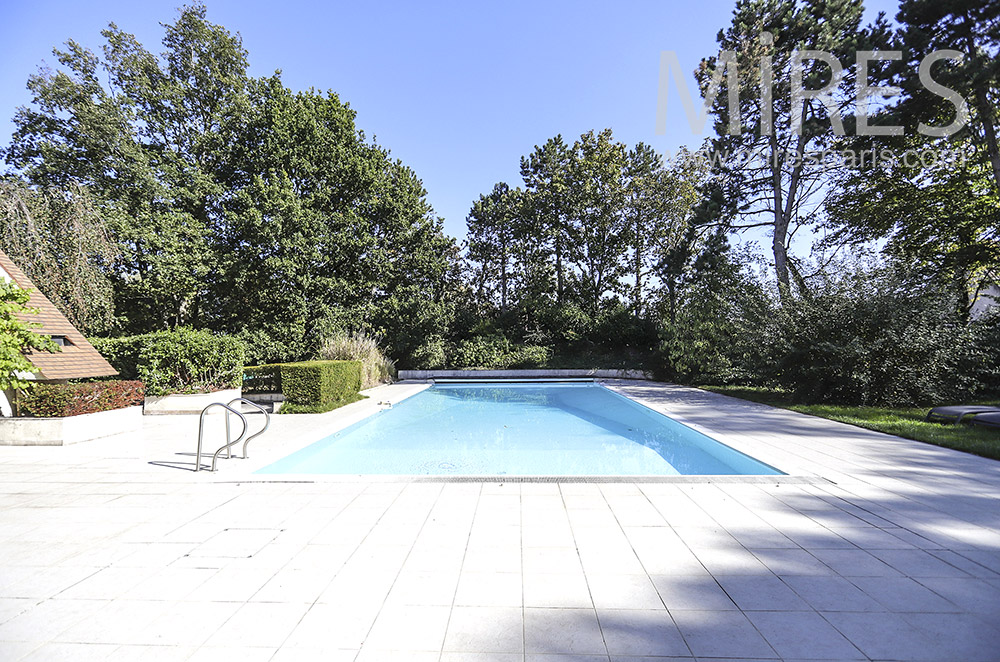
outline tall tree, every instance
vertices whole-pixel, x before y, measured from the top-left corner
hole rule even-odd
[[[904,92],[904,97],[893,116],[902,120],[909,133],[914,133],[920,122],[936,130],[962,120],[963,111],[939,91],[931,90],[921,79],[921,62],[937,51],[957,51],[962,60],[944,59],[931,66],[928,72],[936,83],[958,93],[967,104],[969,125],[965,131],[955,135],[957,139],[968,133],[989,164],[995,190],[1000,193],[1000,147],[998,143],[1000,92],[1000,4],[991,0],[903,0],[896,20],[901,26],[897,35],[898,45],[904,54],[904,60],[893,70],[899,73],[894,80]]]
[[[574,213],[568,180],[571,149],[564,141],[561,135],[556,135],[540,147],[536,146],[532,153],[520,159],[521,174],[524,181],[532,220],[537,226],[537,231],[533,233],[539,250],[551,254],[554,265],[556,302],[560,303],[565,299],[567,263],[566,257],[570,242],[570,227]]]
[[[232,137],[226,130],[229,124],[241,117],[246,107],[247,58],[239,36],[208,22],[203,4],[183,8],[176,22],[165,27],[163,59],[151,54],[131,35],[112,24],[104,32],[103,60],[71,40],[64,51],[55,51],[62,70],[42,70],[28,80],[34,104],[20,109],[14,119],[17,128],[6,156],[9,163],[22,170],[32,183],[42,185],[78,183],[91,187],[102,199],[121,207],[123,220],[114,230],[122,248],[122,261],[114,273],[117,308],[126,315],[132,331],[197,322],[206,278],[215,267],[208,237],[218,219],[223,148]]]
[[[631,240],[630,268],[628,277],[632,282],[632,308],[637,319],[643,316],[648,298],[652,292],[655,273],[663,255],[671,251],[683,241],[695,206],[700,199],[699,186],[703,183],[707,173],[705,160],[682,149],[672,161],[665,165],[659,155],[647,145],[639,142],[628,154],[626,169],[626,197],[624,213],[630,224],[629,236]]]
[[[832,231],[826,240],[829,244],[858,246],[885,239],[884,251],[949,285],[960,307],[959,313],[967,317],[972,304],[991,271],[1000,266],[1000,243],[995,234],[1000,225],[1000,209],[988,165],[974,162],[941,163],[925,167],[918,165],[907,167],[902,159],[885,161],[868,167],[849,170],[838,181],[838,185],[827,201],[827,225]],[[920,145],[922,141],[908,141],[909,145]]]
[[[844,138],[840,142],[856,154],[878,154],[880,158],[860,159],[842,172],[826,206],[828,224],[833,230],[827,241],[852,245],[886,239],[885,251],[949,286],[963,316],[967,316],[979,290],[1000,263],[1000,156],[997,149],[996,105],[1000,91],[1000,8],[995,3],[906,0],[901,6],[893,46],[903,57],[871,71],[879,85],[899,87],[902,95],[874,109],[871,125],[897,127],[900,135]]]
[[[480,197],[473,205],[467,218],[468,232],[467,246],[469,258],[481,266],[478,278],[478,288],[480,299],[485,298],[488,287],[496,290],[501,316],[507,311],[510,303],[509,295],[512,288],[516,267],[513,261],[516,250],[515,243],[519,238],[519,219],[522,209],[520,189],[512,189],[504,182],[495,185],[491,193]]]
[[[828,147],[848,119],[847,108],[854,103],[854,71],[857,50],[872,47],[871,31],[861,31],[862,0],[738,0],[731,25],[717,35],[721,51],[734,52],[739,84],[739,108],[729,108],[726,95],[719,94],[711,110],[716,116],[717,139],[714,146],[721,173],[733,181],[728,189],[737,195],[740,212],[735,228],[766,227],[771,229],[773,262],[781,297],[790,295],[789,239],[797,223],[809,222],[815,201],[810,197],[821,192],[828,164],[808,157]],[[706,94],[715,79],[721,81],[728,59],[712,57],[703,60],[696,76]],[[792,94],[796,90],[827,90],[827,96]],[[806,51],[823,51],[833,59],[828,61]]]
[[[588,132],[574,143],[569,169],[570,190],[578,222],[569,234],[572,242],[569,246],[571,258],[577,271],[580,289],[580,301],[586,311],[594,317],[599,311],[601,299],[609,292],[615,293],[621,286],[620,280],[626,272],[625,258],[630,241],[630,225],[624,212],[625,202],[625,171],[627,159],[625,145],[614,141],[610,128],[597,133]]]
[[[354,124],[355,113],[333,93],[291,92],[277,75],[250,83],[255,102],[246,115],[241,140],[233,141],[226,159],[231,171],[224,183],[230,193],[222,205],[224,221],[214,240],[222,259],[216,282],[218,327],[235,332],[246,326],[257,331],[250,339],[269,358],[308,356],[325,334],[337,327],[387,323],[379,307],[391,297],[438,300],[453,259],[453,242],[445,237],[417,176],[380,147],[368,142]]]
[[[333,93],[293,92],[285,87],[279,75],[251,79],[240,36],[208,21],[203,4],[182,8],[176,21],[165,26],[164,53],[159,58],[113,24],[103,33],[107,41],[101,59],[71,41],[59,56],[61,68],[31,77],[34,103],[18,112],[16,134],[4,156],[36,187],[86,185],[103,206],[122,259],[103,268],[114,286],[116,308],[126,333],[187,324],[243,335],[252,342],[254,360],[288,360],[311,356],[325,334],[336,328],[382,330],[389,345],[406,352],[412,345],[406,325],[420,326],[428,315],[447,327],[448,287],[456,281],[457,248],[428,203],[423,185],[414,173],[355,127],[355,113]]]

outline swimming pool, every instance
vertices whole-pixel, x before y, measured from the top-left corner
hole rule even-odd
[[[781,475],[777,470],[650,409],[595,383],[553,384],[461,383],[437,384],[400,403],[333,434],[256,472],[266,474],[438,475],[485,476],[649,476],[688,475]]]

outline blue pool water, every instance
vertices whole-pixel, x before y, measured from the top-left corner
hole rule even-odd
[[[736,475],[776,475],[782,473],[671,419],[596,384],[436,384],[430,388],[256,472],[268,474],[300,473],[309,474],[580,476]]]

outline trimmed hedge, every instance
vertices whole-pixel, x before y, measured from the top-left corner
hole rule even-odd
[[[115,339],[91,339],[96,349],[127,379],[137,379],[145,382],[147,394],[155,396],[177,393],[191,393],[208,392],[241,387],[243,382],[243,366],[246,352],[244,343],[233,336],[217,335],[209,331],[183,328]]]
[[[305,405],[299,405],[292,403],[285,402],[279,410],[278,414],[307,414],[324,413],[343,406],[367,398],[359,393],[345,399],[325,404]]]
[[[281,372],[281,368],[282,364],[268,364],[257,366],[248,366],[244,368],[243,375],[243,387],[242,389],[244,393],[278,393],[282,391]]]
[[[310,361],[297,363],[281,364],[280,369],[281,386],[286,403],[296,406],[324,406],[334,404],[356,396],[361,387],[362,365],[360,361]]]
[[[69,384],[55,384],[35,383],[21,393],[18,399],[19,414],[31,417],[66,417],[112,410],[143,404],[144,398],[144,387],[141,381],[109,381]]]

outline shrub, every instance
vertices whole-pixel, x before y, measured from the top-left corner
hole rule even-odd
[[[282,364],[280,369],[282,390],[286,403],[296,406],[325,406],[340,403],[356,396],[361,387],[362,366],[360,361],[311,361],[296,363]]]
[[[427,339],[413,350],[410,356],[409,365],[414,369],[418,370],[435,369],[444,367],[446,360],[444,340],[438,336],[434,336]]]
[[[456,344],[447,364],[454,368],[469,368],[498,369],[523,368],[544,366],[551,357],[551,349],[545,346],[531,345],[515,345],[505,338],[496,336],[492,337],[478,337],[462,341]]]
[[[502,369],[507,368],[511,350],[511,343],[504,337],[476,337],[471,339],[460,341],[455,346],[449,357],[448,364],[455,368],[469,368]]]
[[[952,296],[896,267],[854,272],[824,287],[811,298],[787,303],[773,322],[771,350],[776,381],[792,392],[795,402],[827,402],[854,405],[899,406],[961,401],[976,398],[989,388],[989,373],[997,352],[979,344],[991,335],[989,321],[981,327],[967,324],[958,316]]]
[[[34,417],[65,417],[111,410],[142,404],[144,399],[144,390],[142,382],[117,380],[85,383],[57,384],[35,383],[26,389],[18,399],[19,411],[24,415]]]
[[[546,346],[532,345],[517,345],[512,348],[508,368],[534,368],[546,366],[552,357],[552,349]]]
[[[601,343],[610,344],[617,349],[635,349],[640,351],[649,352],[656,346],[659,341],[657,324],[654,319],[645,317],[637,317],[633,309],[625,306],[618,302],[605,303],[603,308],[594,321],[593,328],[591,333],[594,340]]]
[[[174,393],[194,393],[241,387],[243,380],[243,366],[245,358],[245,345],[235,337],[215,334],[209,331],[185,328],[115,339],[94,339],[96,347],[124,378],[144,381],[147,394],[156,396]]]
[[[327,338],[322,344],[319,351],[319,358],[323,360],[341,360],[360,361],[362,365],[362,388],[369,388],[379,384],[391,382],[395,374],[394,362],[386,357],[373,337],[363,333],[348,334],[343,332],[339,332]]]
[[[440,301],[435,300],[420,284],[397,286],[389,297],[380,301],[365,318],[375,328],[380,330],[380,335],[385,339],[389,355],[395,358],[400,367],[418,369],[440,367],[443,362],[443,338],[449,331],[450,325],[455,316],[455,305],[451,297],[445,297]],[[440,358],[440,363],[434,364]]]
[[[87,338],[95,348],[118,372],[120,377],[125,380],[138,380],[140,356],[143,347],[148,338],[148,334],[115,338]]]
[[[593,326],[593,320],[580,306],[571,302],[567,302],[560,305],[549,305],[541,308],[537,314],[541,326],[549,332],[557,343],[570,343],[578,341],[589,336]]]
[[[731,251],[723,235],[712,235],[683,273],[674,276],[673,287],[665,287],[661,304],[662,320],[659,351],[661,362],[653,370],[657,378],[695,384],[761,383],[767,378],[761,374],[769,368],[763,357],[763,341],[767,336],[766,325],[773,317],[775,304],[759,279],[750,268],[751,256]]]
[[[243,375],[243,385],[242,389],[244,393],[278,393],[282,391],[281,378],[281,364],[268,364],[257,366],[248,366],[244,368]]]
[[[995,397],[1000,396],[1000,308],[996,308],[974,321],[970,325],[972,356],[965,357],[967,364],[959,367],[974,375],[978,382],[982,394],[989,397]]]

